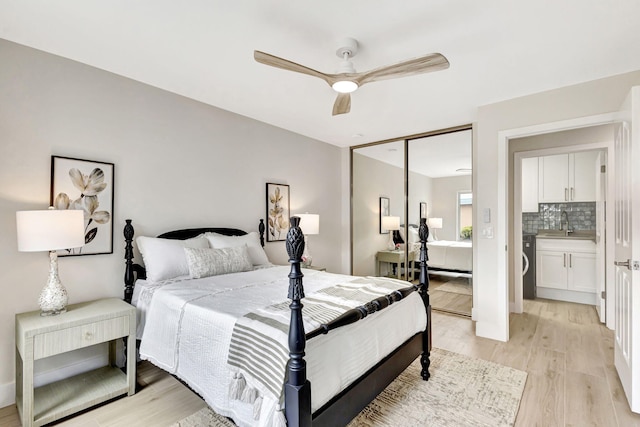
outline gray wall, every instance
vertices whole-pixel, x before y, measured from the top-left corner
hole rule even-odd
[[[292,213],[310,212],[320,214],[321,235],[313,236],[314,263],[335,272],[342,272],[343,235],[348,234],[348,223],[343,223],[342,169],[344,153],[338,148],[75,62],[5,41],[0,40],[0,217],[0,281],[3,289],[0,316],[0,407],[10,404],[14,398],[14,313],[37,310],[37,297],[46,280],[49,259],[45,253],[20,253],[16,249],[15,211],[47,208],[49,201],[51,155],[58,155],[115,163],[114,254],[60,259],[60,276],[68,290],[71,303],[111,296],[122,297],[124,267],[122,227],[126,218],[132,218],[138,235],[154,235],[177,227],[216,225],[256,230],[259,218],[265,218],[265,182],[290,184]],[[283,242],[267,243],[266,250],[272,262],[284,264],[287,259]],[[51,368],[46,362],[38,367],[43,378]]]
[[[435,230],[435,234],[439,240],[455,241],[459,240],[459,233],[457,229],[458,203],[458,192],[466,191],[471,192],[472,180],[471,174],[462,176],[437,178],[432,179],[433,192],[432,195],[432,208],[429,209],[429,217],[443,218],[443,229]]]

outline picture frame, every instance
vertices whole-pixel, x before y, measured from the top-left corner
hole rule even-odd
[[[390,201],[388,197],[379,197],[379,234],[389,234],[389,230],[382,229],[382,220],[383,216],[390,216]]]
[[[286,240],[286,236],[289,228],[290,208],[290,188],[288,184],[266,183],[266,206],[267,228],[267,242],[280,241]]]
[[[58,256],[73,256],[107,254],[113,254],[113,223],[114,201],[114,164],[105,162],[58,156],[51,156],[51,167],[50,205],[58,209],[77,209],[84,210],[85,224],[85,245],[81,247],[58,250]]]
[[[427,217],[427,203],[425,202],[420,202],[419,205],[419,220],[424,218],[425,220]]]

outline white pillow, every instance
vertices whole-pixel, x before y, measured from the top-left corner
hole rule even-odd
[[[260,243],[258,232],[251,232],[242,236],[227,236],[216,233],[205,233],[205,237],[209,242],[210,246],[217,249],[233,247],[238,247],[246,245],[248,248],[249,257],[253,265],[260,265],[271,264],[265,252]]]
[[[137,236],[136,241],[137,247],[142,255],[147,274],[147,280],[154,282],[170,279],[181,276],[189,275],[189,269],[183,247],[200,248],[208,248],[209,246],[207,239],[200,237],[184,240],[178,240],[141,236]]]
[[[185,247],[183,250],[187,260],[190,278],[194,279],[231,273],[249,271],[254,268],[249,258],[248,249],[246,245],[237,247],[217,249],[207,248],[193,248]]]
[[[417,229],[413,227],[409,227],[409,235],[408,244],[412,245],[416,243],[420,243],[419,233]]]

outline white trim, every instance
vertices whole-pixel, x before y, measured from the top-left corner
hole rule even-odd
[[[608,124],[615,122],[618,118],[618,113],[607,113],[598,115],[584,117],[506,130],[498,132],[498,202],[496,228],[496,238],[497,248],[507,248],[508,226],[508,173],[509,155],[508,145],[510,139],[519,138],[536,135],[593,126]],[[503,314],[506,327],[502,341],[508,340],[509,334],[509,311],[510,305],[509,301],[508,266],[508,250],[504,251],[504,256],[497,256],[497,279],[500,291],[496,298],[503,298],[505,310]],[[523,242],[516,235],[514,245],[520,240],[520,248]]]

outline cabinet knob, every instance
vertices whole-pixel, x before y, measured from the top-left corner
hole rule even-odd
[[[92,340],[93,338],[93,333],[91,332],[86,332],[85,335],[85,340]]]

